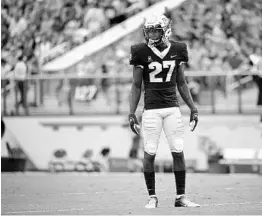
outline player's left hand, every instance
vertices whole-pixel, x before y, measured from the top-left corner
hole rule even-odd
[[[128,118],[130,127],[133,132],[138,135],[140,130],[140,127],[137,119],[135,115],[136,114],[129,114]]]
[[[198,123],[198,110],[196,109],[192,109],[191,112],[190,117],[190,121],[189,126],[191,127],[191,131],[195,131],[194,130],[196,127]]]

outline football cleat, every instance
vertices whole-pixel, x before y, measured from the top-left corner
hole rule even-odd
[[[156,208],[157,208],[158,204],[158,200],[156,196],[154,195],[155,196],[150,196],[148,200],[148,202],[145,206],[145,208],[149,209]]]
[[[187,199],[185,195],[183,195],[178,198],[176,198],[175,202],[174,206],[175,204],[175,207],[194,207],[192,208],[196,207],[200,207],[200,205],[193,202],[188,199]]]

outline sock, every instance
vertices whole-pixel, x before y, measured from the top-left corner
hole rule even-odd
[[[155,172],[144,172],[144,175],[147,188],[149,196],[152,196],[156,194],[155,191]]]
[[[177,195],[181,195],[185,194],[185,184],[186,172],[185,170],[183,171],[174,171],[175,178],[176,182],[176,187]]]
[[[183,152],[178,152],[180,153],[174,152],[172,152],[173,162],[173,170],[175,178],[176,184],[176,189],[177,195],[181,195],[185,194],[185,188],[186,170],[186,166]]]
[[[145,152],[144,153],[144,159],[143,163],[144,171],[144,175],[145,181],[147,188],[149,196],[155,195],[155,176],[154,165],[155,155],[151,155]]]

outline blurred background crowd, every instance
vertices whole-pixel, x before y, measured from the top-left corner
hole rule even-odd
[[[36,64],[38,60],[42,64],[62,54],[76,46],[97,35],[115,25],[125,20],[129,17],[139,12],[154,3],[156,1],[150,0],[144,0],[140,1],[134,0],[126,0],[122,1],[118,0],[54,0],[12,0],[14,1],[3,0],[1,3],[1,15],[2,21],[1,25],[2,41],[1,39],[2,58],[7,59],[10,64],[14,64],[18,56],[23,55],[24,59],[30,64]],[[49,52],[53,50],[53,54]]]
[[[122,1],[118,0],[75,0],[12,0],[14,1],[2,0],[1,5],[2,30],[1,28],[2,37],[1,41],[2,59],[8,60],[9,64],[14,65],[18,57],[22,55],[27,62],[34,67],[37,62],[44,63],[82,43],[130,17],[155,3],[155,0],[126,0]],[[171,12],[167,11],[166,15],[172,19],[172,26],[174,31],[173,38],[179,40],[187,41],[191,50],[190,68],[195,69],[208,69],[224,63],[226,59],[237,53],[239,59],[246,55],[250,55],[255,53],[261,56],[262,44],[261,46],[262,34],[262,4],[260,1],[238,0],[198,0],[196,1],[187,1],[180,7]],[[58,48],[54,55],[48,55],[54,46]]]
[[[185,2],[185,4],[177,10],[169,15],[172,17],[175,34],[173,34],[175,39],[188,41],[191,55],[189,67],[193,69],[202,69],[207,70],[214,69],[211,67],[221,67],[224,63],[228,63],[234,69],[238,66],[236,61],[232,60],[232,57],[236,56],[240,61],[252,54],[256,54],[261,56],[262,46],[261,42],[262,38],[262,3],[259,1],[235,0],[214,0],[210,1],[200,0],[202,1]]]

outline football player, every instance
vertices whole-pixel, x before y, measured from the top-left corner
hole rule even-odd
[[[169,39],[171,32],[171,27],[170,20],[163,15],[153,15],[145,20],[143,31],[146,42],[131,46],[130,64],[133,65],[133,78],[132,87],[130,95],[130,112],[128,117],[130,126],[133,132],[138,134],[140,130],[139,124],[135,114],[141,95],[141,86],[143,81],[145,91],[144,94],[144,110],[142,116],[142,131],[144,139],[144,160],[143,162],[144,176],[149,196],[148,202],[145,208],[156,208],[158,204],[155,188],[155,177],[154,162],[162,129],[163,129],[171,151],[173,160],[173,169],[175,177],[177,194],[174,205],[177,207],[199,207],[199,205],[190,201],[185,195],[186,164],[183,151],[184,139],[184,129],[176,91],[176,87],[185,102],[191,110],[190,119],[191,129],[193,132],[198,122],[198,111],[193,102],[184,74],[184,65],[188,60],[188,55],[186,43],[175,42]]]

